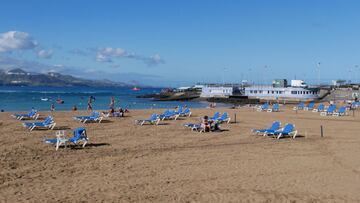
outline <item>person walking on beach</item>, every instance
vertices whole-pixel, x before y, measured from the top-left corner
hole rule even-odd
[[[92,96],[90,96],[87,104],[87,110],[93,111],[92,110]]]
[[[115,107],[115,99],[113,95],[111,98],[111,99],[109,107],[110,109],[114,109]]]
[[[53,102],[50,107],[50,111],[55,111],[55,106]]]

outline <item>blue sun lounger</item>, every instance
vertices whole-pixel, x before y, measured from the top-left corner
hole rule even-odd
[[[228,115],[227,112],[224,112],[221,116],[214,120],[213,121],[220,123],[226,122],[229,123],[231,119]]]
[[[92,117],[97,115],[97,112],[96,111],[92,111],[90,115],[86,116],[78,116],[72,117],[76,120],[81,120],[82,121],[87,118]]]
[[[192,112],[191,111],[189,108],[185,108],[182,112],[180,112],[179,116],[184,117],[186,116],[190,117]]]
[[[256,134],[258,134],[262,133],[263,135],[264,136],[268,134],[269,133],[273,133],[278,130],[280,129],[281,123],[280,121],[274,121],[271,126],[270,128],[262,129],[252,129],[252,132]]]
[[[331,115],[336,116],[343,116],[347,115],[347,107],[345,106],[343,106],[339,108],[338,112],[335,112]]]
[[[319,104],[319,106],[318,107],[313,109],[312,111],[315,112],[320,112],[324,111],[325,107],[324,104]]]
[[[167,110],[165,112],[159,115],[159,118],[162,120],[168,120],[172,119],[177,120],[178,116],[179,118],[179,113],[178,115],[175,111]]]
[[[259,107],[258,107],[257,111],[267,111],[269,108],[269,103],[264,103],[264,104]]]
[[[183,107],[180,106],[177,110],[177,111],[174,112],[177,114],[181,114],[183,111],[184,110]]]
[[[311,112],[314,108],[315,103],[314,102],[310,102],[305,108],[304,106],[304,110],[309,111],[310,110]]]
[[[297,130],[295,130],[295,125],[290,123],[287,124],[286,124],[284,128],[277,130],[274,132],[267,132],[266,135],[272,135],[278,139],[280,139],[282,137],[289,136],[293,138],[294,140],[297,134]]]
[[[352,109],[356,109],[357,108],[360,106],[360,101],[358,101],[354,102],[356,101],[352,102],[351,107]]]
[[[39,115],[36,110],[31,110],[29,113],[25,114],[14,114],[11,116],[19,120],[27,119],[31,119],[38,120],[36,119],[40,116]]]
[[[27,128],[31,131],[37,128],[45,128],[54,129],[54,128],[56,124],[51,116],[47,116],[43,122],[26,122],[22,123],[23,126]]]
[[[305,106],[304,102],[300,102],[298,105],[293,108],[293,110],[303,110]]]
[[[183,125],[186,127],[187,127],[193,131],[204,132],[205,132],[205,128],[204,130],[201,126],[201,124],[200,124],[187,123]]]
[[[141,125],[145,125],[143,124],[148,123],[154,125],[158,125],[160,121],[160,119],[158,115],[156,114],[152,114],[149,119],[139,120],[135,120],[135,124]]]
[[[56,137],[58,138],[49,139],[45,139],[44,142],[48,144],[52,144],[56,146],[56,151],[58,150],[59,146],[64,145],[66,149],[67,143],[72,143],[76,145],[77,145],[81,142],[83,142],[82,147],[84,148],[87,143],[88,143],[89,139],[87,136],[85,128],[76,128],[73,133],[73,137],[69,138],[66,138],[64,131],[59,131],[56,133]]]
[[[280,104],[276,103],[272,105],[272,108],[270,108],[266,111],[269,112],[279,112],[279,105]]]
[[[220,113],[219,112],[215,112],[213,116],[208,119],[208,120],[212,121],[211,120],[213,121],[219,118],[220,117]]]
[[[331,115],[335,112],[336,108],[336,105],[332,104],[331,104],[326,111],[320,113],[321,116],[326,116]]]
[[[99,115],[101,114],[98,112],[94,111],[88,116],[78,116],[74,117],[74,119],[84,123],[89,122],[87,121],[94,122],[98,122],[100,123],[103,119],[103,117]]]

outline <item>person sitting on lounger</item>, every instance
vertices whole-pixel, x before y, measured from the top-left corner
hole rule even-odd
[[[124,114],[125,112],[120,106],[119,111],[119,117],[124,117]]]
[[[209,132],[211,129],[211,125],[209,119],[208,121],[208,116],[204,116],[204,118],[202,120],[201,126],[204,130],[205,132]]]

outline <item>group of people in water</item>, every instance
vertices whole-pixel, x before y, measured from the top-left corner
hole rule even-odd
[[[105,112],[102,113],[107,114],[114,117],[123,117],[125,113],[129,112],[129,110],[128,109],[124,109],[120,107],[117,110],[115,107],[115,97],[113,96],[110,98],[109,111]],[[90,96],[87,103],[87,109],[88,111],[92,111],[93,109],[93,102],[97,99],[93,96]],[[50,111],[55,111],[55,105],[53,102],[50,106]],[[77,111],[78,109],[79,108],[75,105],[74,105],[71,110],[73,111]]]

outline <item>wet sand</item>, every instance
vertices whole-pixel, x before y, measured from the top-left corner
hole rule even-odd
[[[163,110],[134,110],[124,118],[111,118],[101,123],[82,124],[72,119],[73,115],[86,115],[88,112],[57,112],[53,113],[58,128],[65,129],[69,137],[72,130],[77,127],[86,127],[90,143],[84,148],[60,148],[57,152],[53,147],[42,142],[43,137],[55,137],[55,131],[45,130],[27,131],[21,126],[21,122],[11,118],[9,113],[0,113],[0,202],[170,202],[356,202],[360,202],[360,112],[356,111],[356,116],[332,117],[322,117],[318,114],[299,110],[297,114],[288,107],[277,113],[257,112],[249,108],[235,109],[193,109],[193,117],[161,122],[159,126],[134,126],[134,119],[147,118],[152,113],[158,113]],[[181,125],[188,122],[197,122],[202,115],[211,115],[216,111],[227,111],[233,119],[236,112],[237,123],[221,124],[222,132],[203,133],[193,132]],[[273,120],[280,120],[283,124],[290,122],[295,124],[300,136],[295,139],[287,138],[277,140],[270,137],[255,136],[250,133],[252,128],[261,128],[270,126]],[[324,138],[320,138],[320,125],[324,126]],[[40,112],[45,116],[50,112]]]

